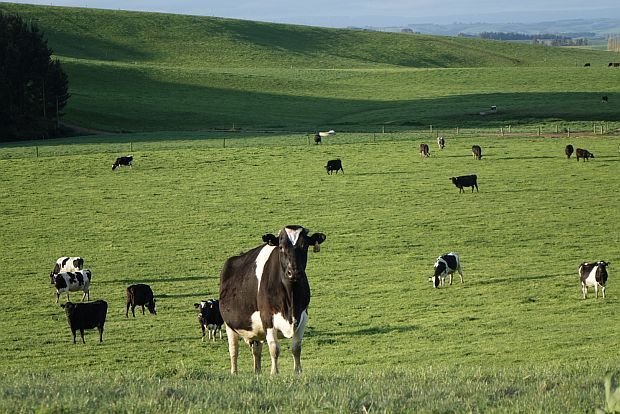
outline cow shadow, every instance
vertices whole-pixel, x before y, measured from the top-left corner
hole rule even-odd
[[[312,334],[310,335],[336,337],[341,336],[345,337],[354,336],[363,336],[393,333],[391,332],[400,333],[406,333],[422,329],[419,325],[397,326],[391,326],[376,326],[363,328],[355,330],[339,331],[338,332],[332,331],[323,331],[310,327],[306,329]]]

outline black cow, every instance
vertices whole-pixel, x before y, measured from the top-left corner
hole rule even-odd
[[[467,175],[465,176],[451,177],[450,179],[455,186],[460,189],[459,193],[464,192],[464,187],[472,187],[472,194],[475,186],[475,188],[478,193],[477,175]]]
[[[200,324],[202,332],[202,342],[204,339],[206,330],[208,333],[208,339],[215,339],[216,334],[219,330],[220,338],[222,340],[222,332],[221,327],[224,323],[220,312],[219,301],[214,299],[210,299],[193,305],[199,310],[198,320]]]
[[[440,150],[443,150],[445,147],[445,140],[443,136],[439,136],[437,139],[437,143]]]
[[[582,289],[583,299],[586,299],[588,287],[594,287],[595,293],[595,297],[598,298],[598,289],[601,288],[603,297],[605,299],[605,292],[608,275],[606,268],[611,263],[603,261],[599,261],[595,263],[590,263],[584,262],[579,267],[579,273]]]
[[[133,156],[129,155],[130,156],[124,156],[116,158],[115,162],[113,163],[112,170],[114,170],[120,166],[127,166],[131,167],[132,166]]]
[[[334,160],[329,160],[326,165],[325,168],[327,172],[327,173],[331,175],[334,170],[337,174],[340,169],[344,175],[344,169],[343,171],[342,163],[340,159],[336,159]]]
[[[231,364],[231,373],[236,373],[239,344],[239,339],[243,338],[252,350],[254,372],[259,373],[261,369],[261,354],[263,343],[267,342],[271,358],[271,374],[278,374],[278,359],[280,351],[278,337],[292,338],[291,350],[294,358],[294,369],[298,374],[302,369],[300,360],[304,330],[308,320],[307,308],[310,301],[310,289],[306,273],[309,246],[314,246],[314,251],[319,251],[319,246],[327,237],[321,233],[315,233],[310,236],[308,229],[295,225],[283,227],[278,236],[267,234],[262,237],[265,243],[243,254],[229,258],[224,265],[220,278],[220,310],[226,326]]]
[[[575,152],[577,161],[581,158],[585,161],[586,161],[590,158],[594,158],[594,155],[587,150],[585,149],[577,148]]]
[[[608,103],[608,96],[606,95],[601,97],[601,102],[604,103]]]
[[[613,67],[620,67],[620,62],[614,62],[613,65]]]
[[[481,147],[477,145],[473,145],[472,148],[472,154],[474,159],[481,160],[482,156],[481,149]]]
[[[454,272],[459,272],[461,283],[463,283],[463,276],[458,253],[451,252],[438,257],[434,265],[434,274],[431,279],[433,283],[433,287],[436,288],[445,286],[445,280],[446,276],[449,276],[449,284],[452,285],[452,276]]]
[[[589,67],[592,65],[590,63],[586,63],[585,62],[584,67]]]
[[[106,301],[98,300],[97,301],[84,303],[75,303],[69,302],[59,305],[64,308],[69,326],[72,332],[74,345],[76,342],[76,331],[79,330],[81,335],[82,341],[84,344],[84,329],[90,329],[97,328],[99,332],[100,342],[103,342],[103,333],[107,312],[108,305]]]
[[[565,148],[565,154],[569,160],[574,151],[574,147],[570,144],[567,144]]]
[[[419,151],[421,156],[424,157],[428,157],[430,156],[430,152],[428,144],[424,143],[421,143],[419,147]]]
[[[318,133],[316,133],[314,137],[314,141],[316,145],[320,144],[322,140],[321,135]]]
[[[127,287],[126,292],[127,301],[126,306],[126,317],[128,317],[128,311],[131,306],[132,314],[135,318],[135,307],[140,305],[144,316],[145,312],[145,304],[151,314],[156,314],[156,301],[154,298],[153,292],[150,286],[145,284],[137,284]]]

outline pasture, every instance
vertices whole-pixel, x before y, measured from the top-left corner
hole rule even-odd
[[[432,136],[426,139],[401,133],[393,141],[355,143],[356,134],[340,134],[328,145],[216,147],[195,139],[186,147],[171,134],[133,149],[134,167],[110,171],[115,156],[128,154],[126,142],[108,152],[98,137],[84,137],[54,153],[48,142],[37,142],[44,157],[0,156],[0,244],[4,247],[0,262],[7,282],[0,296],[0,412],[199,412],[214,409],[227,412],[299,411],[304,412],[590,412],[605,405],[602,379],[608,370],[618,376],[620,332],[619,292],[617,272],[620,225],[617,206],[620,137],[612,136],[557,138],[530,137],[446,136],[446,148],[439,152]],[[299,224],[328,235],[320,253],[309,253],[308,272],[312,295],[302,355],[304,374],[294,377],[287,340],[282,342],[281,377],[252,376],[250,351],[242,345],[238,377],[230,378],[226,342],[202,343],[193,303],[218,295],[218,275],[226,258],[259,245],[263,233],[276,232],[287,224]],[[110,306],[102,345],[95,330],[86,332],[86,344],[73,345],[65,317],[56,300],[48,275],[57,256],[81,255],[92,272],[91,299],[106,299]],[[576,269],[581,262],[602,259],[612,262],[606,300],[582,299]],[[433,290],[429,279],[436,256],[451,250],[460,253],[466,283]],[[139,282],[151,284],[158,301],[158,314],[124,318],[124,287]],[[480,192],[460,194],[448,177],[477,173]],[[565,144],[589,149],[597,157],[585,163],[564,158]],[[341,158],[346,175],[326,175],[323,165],[332,158]],[[431,157],[422,160],[417,149],[422,140],[430,145]],[[479,162],[471,158],[471,144],[481,145],[484,157]],[[29,148],[1,146],[0,154]]]

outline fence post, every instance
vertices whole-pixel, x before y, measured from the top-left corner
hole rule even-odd
[[[511,133],[511,125],[508,125],[508,133]]]
[[[39,156],[39,151],[38,146],[35,146],[36,152],[36,158],[40,157]]]
[[[133,153],[133,146],[131,141],[130,144],[130,154]]]
[[[431,135],[433,131],[433,127],[431,124],[430,126],[430,131]]]
[[[538,136],[542,135],[541,134],[541,128],[539,125],[538,130]]]
[[[223,141],[223,148],[226,148],[226,139],[224,136]]]
[[[504,135],[504,128],[502,127],[500,127],[500,132],[503,137]]]
[[[385,133],[385,125],[382,125],[382,133]]]
[[[556,132],[555,130],[556,134],[559,133],[559,127],[557,123],[556,126]]]
[[[570,139],[570,127],[567,127],[567,135]]]
[[[459,135],[459,127],[456,127],[456,135]]]

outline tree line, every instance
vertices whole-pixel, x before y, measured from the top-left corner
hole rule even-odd
[[[474,35],[461,34],[458,36],[469,37],[478,37],[484,39],[508,41],[530,41],[535,44],[545,44],[553,46],[584,46],[588,45],[588,38],[592,38],[596,36],[596,34],[591,32],[567,33],[562,35],[545,33],[537,34],[530,34],[515,32],[485,32],[487,31]]]
[[[60,134],[59,121],[63,114],[62,110],[65,106],[70,95],[68,91],[68,78],[57,59],[52,59],[52,50],[47,46],[47,41],[35,23],[31,21],[26,22],[18,15],[0,13],[0,141],[51,137]]]

